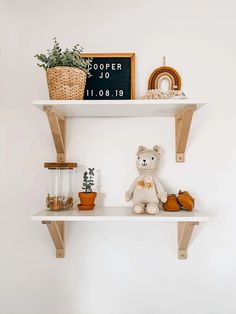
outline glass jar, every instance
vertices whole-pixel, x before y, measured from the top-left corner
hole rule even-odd
[[[73,176],[74,172],[73,170],[77,167],[77,163],[45,163],[45,168],[48,168],[50,173],[50,177],[48,190],[48,194],[46,200],[46,204],[48,209],[55,211],[72,208],[73,206],[73,194],[74,196],[73,183],[74,179]]]

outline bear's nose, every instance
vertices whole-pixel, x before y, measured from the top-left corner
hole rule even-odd
[[[143,159],[143,162],[146,162],[146,159]]]

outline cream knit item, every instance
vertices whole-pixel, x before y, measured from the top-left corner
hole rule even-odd
[[[139,146],[137,154],[137,160],[136,165],[139,172],[139,176],[135,180],[126,193],[126,201],[132,201],[134,205],[134,210],[137,214],[141,214],[146,212],[149,214],[156,214],[159,210],[159,200],[164,203],[167,199],[167,195],[158,179],[154,175],[156,171],[159,161],[160,154],[160,150],[159,146],[155,145],[153,150],[149,150],[142,146]]]

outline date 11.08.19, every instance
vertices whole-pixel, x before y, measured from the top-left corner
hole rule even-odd
[[[92,96],[98,97],[98,96],[102,97],[106,96],[104,97],[122,97],[124,95],[124,91],[121,89],[117,90],[117,89],[112,91],[108,90],[109,89],[103,90],[101,89],[95,92],[94,91],[93,89],[89,89],[91,90],[86,90],[86,96],[89,97],[94,97]]]

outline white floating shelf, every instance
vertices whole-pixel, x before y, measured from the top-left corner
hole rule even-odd
[[[176,162],[185,162],[185,151],[193,114],[195,111],[205,104],[205,101],[193,99],[168,99],[158,100],[140,99],[138,100],[38,100],[33,102],[35,106],[47,114],[57,153],[57,158],[58,162],[65,162],[66,150],[64,140],[66,125],[66,118],[101,117],[174,117],[175,121]]]
[[[79,211],[78,209],[74,209],[55,212],[47,210],[43,210],[36,214],[31,217],[33,221],[78,221],[111,222],[199,222],[208,221],[209,217],[200,211],[196,210],[190,212],[186,211],[172,212],[161,211],[156,215],[150,215],[146,214],[138,215],[134,213],[132,207],[106,207],[102,208],[98,208],[94,210],[90,211]]]
[[[194,226],[199,224],[201,222],[205,222],[209,220],[209,217],[197,210],[190,212],[185,211],[171,212],[160,211],[157,215],[150,215],[146,214],[138,215],[134,213],[132,207],[103,207],[105,208],[100,208],[90,211],[80,211],[76,209],[54,212],[48,210],[44,210],[30,217],[34,221],[40,221],[47,226],[56,249],[56,257],[61,258],[65,256],[64,226],[64,222],[173,222],[177,223],[178,239],[177,237],[178,253],[178,259],[187,259],[187,251]]]
[[[137,117],[170,116],[175,116],[176,114],[187,106],[192,105],[196,105],[197,110],[205,104],[205,100],[189,99],[170,99],[158,100],[139,99],[135,100],[37,100],[32,103],[40,109],[43,110],[45,106],[51,106],[59,112],[65,117],[71,118],[72,117]]]

